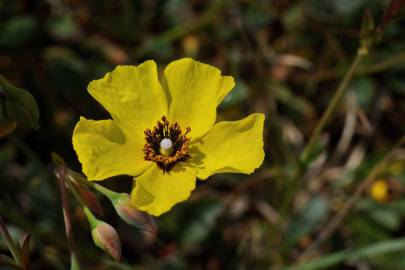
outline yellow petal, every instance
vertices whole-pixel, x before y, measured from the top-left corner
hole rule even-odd
[[[75,128],[73,135],[73,146],[82,165],[82,170],[90,180],[102,180],[109,177],[122,174],[126,174],[134,176],[138,175],[147,169],[152,163],[144,160],[143,153],[143,141],[135,140],[121,131],[113,120],[105,120],[97,121],[81,118]]]
[[[92,81],[88,86],[88,90],[91,95],[104,106],[104,107],[112,116],[118,126],[139,137],[139,139],[144,138],[143,132],[148,128],[152,128],[163,115],[167,115],[167,102],[166,95],[158,79],[157,70],[156,65],[154,61],[149,60],[138,66],[117,66],[112,72],[108,73],[101,79]]]
[[[264,115],[260,113],[256,113],[238,121],[221,122],[215,125],[209,133],[191,147],[192,154],[196,163],[202,163],[199,168],[197,177],[203,180],[216,173],[232,172],[250,174],[262,164],[264,158],[263,141],[263,129]]]
[[[143,174],[135,178],[134,182],[135,186],[131,194],[131,202],[135,207],[152,215],[157,216],[168,211],[176,204],[182,201],[187,200],[191,192],[195,188],[196,178],[196,171],[190,168],[183,167],[179,164],[174,167],[170,172],[163,173],[163,171],[156,166],[152,166]]]
[[[169,119],[172,121],[177,121],[182,128],[191,127],[191,131],[190,136],[193,141],[207,133],[214,124],[216,119],[216,107],[234,86],[234,81],[232,77],[228,76],[221,76],[221,72],[216,68],[206,64],[201,63],[189,58],[185,58],[173,62],[168,65],[164,71],[165,79],[165,86],[170,101],[169,110]]]

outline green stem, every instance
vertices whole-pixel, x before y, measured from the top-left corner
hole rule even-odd
[[[105,187],[94,182],[90,181],[85,178],[83,178],[77,173],[73,171],[68,171],[67,177],[71,180],[85,185],[91,188],[95,189],[107,197],[113,202],[121,198],[123,194],[115,192]],[[85,206],[85,204],[77,192],[70,181],[67,181],[70,189],[72,190],[72,192],[76,198],[82,206]]]
[[[86,216],[89,222],[91,229],[93,230],[100,222],[94,215],[88,207],[84,206],[83,209]]]
[[[24,266],[20,249],[17,247],[12,238],[1,216],[0,217],[0,232],[2,235],[11,253],[15,260],[20,266]]]
[[[316,144],[319,139],[320,135],[326,124],[330,119],[335,111],[335,110],[341,99],[346,90],[349,83],[355,74],[358,67],[361,61],[368,52],[359,48],[357,55],[345,76],[338,87],[332,99],[313,132],[301,155],[300,160],[303,161],[307,161],[309,157],[313,151]]]
[[[104,187],[98,184],[94,183],[92,183],[92,186],[97,190],[107,197],[113,202],[119,199],[119,198],[123,196],[119,193],[112,191],[111,190]]]

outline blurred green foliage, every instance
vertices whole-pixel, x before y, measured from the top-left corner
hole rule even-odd
[[[235,89],[224,101],[219,110],[218,120],[237,120],[252,112],[262,112],[267,115],[265,138],[266,159],[262,167],[252,176],[220,174],[200,184],[191,198],[157,220],[159,234],[149,233],[129,226],[118,218],[108,200],[100,195],[106,221],[117,229],[123,245],[122,263],[115,263],[93,245],[85,216],[72,196],[74,234],[80,260],[85,269],[233,269],[280,269],[296,264],[299,257],[311,244],[380,160],[405,132],[405,51],[405,20],[397,20],[387,25],[381,42],[362,63],[334,117],[328,124],[305,171],[297,179],[294,174],[299,163],[298,156],[356,53],[364,7],[369,7],[378,23],[389,2],[385,0],[308,0],[296,1],[232,0],[104,1],[88,0],[10,1],[0,0],[0,73],[14,85],[29,90],[38,103],[41,114],[39,132],[19,125],[13,134],[0,139],[0,212],[17,240],[26,232],[32,232],[31,260],[33,269],[68,269],[70,259],[67,247],[57,181],[53,175],[50,152],[59,152],[71,167],[80,172],[80,166],[71,144],[72,131],[80,115],[94,119],[107,119],[109,114],[88,95],[86,88],[91,80],[99,78],[118,64],[138,64],[147,59],[155,59],[161,69],[174,59],[188,56],[221,68],[223,74],[234,76],[237,82]],[[374,200],[368,192],[364,194],[338,228],[315,252],[302,269],[404,269],[405,237],[405,157],[403,149],[377,175],[389,185],[389,195],[384,202]],[[119,192],[129,192],[131,185],[130,177],[121,176],[116,181],[108,180],[103,184]],[[0,238],[0,253],[9,253]]]

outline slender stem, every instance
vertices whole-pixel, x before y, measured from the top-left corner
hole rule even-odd
[[[72,226],[71,218],[71,214],[68,202],[67,191],[65,184],[66,174],[66,168],[64,167],[60,167],[58,171],[58,177],[61,195],[62,205],[63,209],[63,213],[65,226],[66,234],[68,242],[68,246],[71,254],[71,261],[76,263],[78,261],[76,255],[74,244]]]
[[[324,129],[327,122],[331,118],[345,91],[348,85],[352,78],[355,74],[358,67],[363,57],[368,53],[360,49],[357,54],[353,62],[345,76],[338,87],[332,99],[313,132],[301,155],[300,161],[307,161],[312,152],[318,140],[323,129]]]
[[[15,260],[20,266],[24,266],[20,249],[17,247],[12,238],[1,216],[0,217],[0,232],[2,235],[11,253]]]
[[[84,206],[83,205],[83,210],[89,222],[92,231],[100,222],[94,215],[88,207]]]
[[[97,190],[112,200],[115,200],[121,197],[122,196],[121,194],[110,190],[98,184],[94,183],[92,183],[92,186]]]

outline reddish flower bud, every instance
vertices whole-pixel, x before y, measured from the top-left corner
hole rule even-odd
[[[109,198],[115,209],[118,215],[127,223],[134,226],[146,231],[156,233],[157,229],[152,219],[132,206],[130,199],[130,195],[126,193],[118,193],[97,184],[93,184],[95,188]]]
[[[105,222],[98,220],[88,208],[84,206],[84,211],[88,220],[90,224],[92,237],[95,244],[102,249],[112,257],[115,261],[119,261],[121,256],[121,245],[120,240],[118,234],[114,228],[110,225]]]
[[[104,222],[100,221],[97,226],[93,228],[91,232],[93,240],[96,245],[102,249],[112,257],[115,261],[119,261],[121,256],[121,246],[119,237],[115,229],[110,225]]]
[[[131,205],[130,200],[130,196],[125,193],[121,193],[119,199],[114,200],[113,203],[115,209],[117,213],[123,220],[129,224],[144,230],[151,232],[156,232],[156,228],[153,223],[153,221],[144,214]]]

